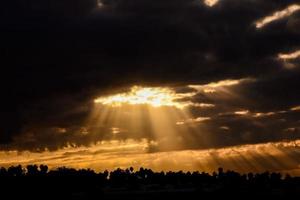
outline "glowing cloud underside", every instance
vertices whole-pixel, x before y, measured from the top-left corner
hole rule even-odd
[[[282,53],[278,54],[278,58],[284,60],[292,60],[296,59],[300,57],[300,50],[299,50],[297,51],[296,51],[292,53],[288,53],[286,54]]]
[[[235,111],[234,113],[237,115],[246,115],[250,112],[247,110],[242,110],[240,111]]]
[[[135,86],[131,88],[129,92],[122,93],[110,96],[105,97],[101,97],[94,100],[95,103],[100,103],[104,105],[109,105],[115,107],[121,106],[125,104],[134,105],[149,105],[154,107],[169,106],[173,106],[178,108],[182,108],[188,106],[189,104],[188,102],[184,103],[178,102],[176,101],[180,99],[187,96],[194,95],[189,93],[185,94],[177,94],[172,90],[166,87],[145,87]]]
[[[204,92],[205,93],[214,93],[218,91],[219,90],[224,90],[224,88],[230,87],[238,85],[242,83],[248,82],[252,82],[256,80],[255,79],[249,78],[245,78],[241,79],[232,79],[222,80],[217,82],[213,82],[203,85],[189,85],[188,87],[195,89],[199,92],[200,91]]]
[[[296,61],[295,60],[300,58],[300,50],[297,51],[289,53],[282,53],[278,54],[278,59],[282,61],[283,62],[283,66],[285,69],[289,69],[290,70],[295,68],[298,66],[292,61]]]
[[[204,2],[207,6],[211,7],[215,5],[220,1],[218,0],[204,0]]]
[[[291,15],[295,12],[299,10],[300,10],[300,5],[296,4],[293,4],[286,8],[286,9],[279,11],[276,12],[271,15],[259,20],[254,24],[256,24],[256,28],[261,28],[270,23],[274,21],[282,19]]]
[[[300,111],[300,105],[298,106],[293,107],[289,110],[294,111]]]

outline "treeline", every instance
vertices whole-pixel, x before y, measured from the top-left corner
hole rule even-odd
[[[221,168],[211,174],[204,172],[185,172],[181,171],[175,172],[170,171],[166,172],[155,172],[150,169],[141,168],[135,171],[132,167],[127,169],[117,169],[113,171],[96,172],[90,169],[78,169],[63,167],[51,170],[45,165],[29,165],[25,168],[20,165],[7,168],[0,168],[0,187],[6,191],[22,191],[22,195],[31,197],[36,195],[47,194],[48,196],[55,195],[62,195],[69,198],[85,198],[88,196],[98,196],[104,198],[131,198],[135,197],[147,199],[154,195],[168,195],[165,197],[173,196],[175,199],[180,197],[198,195],[210,197],[233,195],[248,197],[264,196],[268,197],[273,196],[286,198],[287,197],[296,196],[300,197],[300,178],[282,174],[266,172],[262,173],[251,173],[243,174],[233,171],[225,171]],[[20,195],[18,193],[13,195]]]

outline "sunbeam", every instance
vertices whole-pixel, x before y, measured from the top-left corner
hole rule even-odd
[[[117,127],[123,131],[124,137],[143,138],[151,138],[159,142],[156,151],[161,151],[178,149],[182,149],[186,146],[182,139],[192,137],[193,127],[191,124],[199,122],[199,120],[192,120],[193,116],[189,112],[189,106],[194,106],[191,101],[184,101],[183,99],[187,97],[191,97],[197,93],[193,92],[181,93],[176,93],[174,89],[165,87],[149,87],[133,86],[126,92],[98,98],[94,100],[95,108],[89,120],[88,125],[96,124],[100,127]],[[179,128],[177,123],[178,121],[189,122],[183,128]],[[213,107],[204,104],[198,107]],[[123,135],[121,130],[118,134]],[[196,138],[190,139],[191,141]]]

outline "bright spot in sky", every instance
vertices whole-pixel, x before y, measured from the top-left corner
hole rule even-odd
[[[300,50],[293,52],[294,53],[289,53],[285,54],[283,53],[278,54],[278,58],[284,60],[291,60],[296,59],[300,57]]]
[[[102,7],[103,5],[102,1],[101,0],[97,0],[97,5],[98,7]]]
[[[94,100],[95,103],[100,103],[104,105],[109,105],[114,107],[118,107],[124,105],[124,104],[135,105],[150,105],[154,107],[169,106],[174,106],[178,108],[182,108],[188,105],[185,103],[178,102],[176,101],[180,99],[191,94],[187,93],[188,94],[176,94],[176,92],[169,88],[165,87],[148,87],[134,86],[129,90],[131,91],[117,94],[111,96],[101,97]]]
[[[300,111],[300,105],[298,106],[293,107],[289,110],[294,111]]]
[[[240,110],[242,111],[239,111],[233,112],[237,115],[247,115],[249,112],[249,110]]]
[[[204,2],[207,6],[211,7],[218,3],[220,1],[218,0],[204,0]]]
[[[190,99],[198,93],[193,90],[180,90],[182,87],[151,87],[133,86],[125,91],[118,93],[113,93],[107,96],[101,96],[93,101],[96,105],[87,122],[88,126],[105,127],[109,126],[111,135],[116,138],[129,136],[134,138],[138,137],[141,138],[145,133],[159,143],[155,148],[164,151],[166,150],[181,149],[185,147],[185,143],[183,137],[189,138],[193,137],[192,133],[201,129],[204,125],[197,124],[203,121],[208,120],[208,118],[203,116],[195,116],[190,113],[190,106],[200,109],[207,109],[212,107],[215,105],[203,103],[195,103]],[[181,121],[183,126],[178,127]]]
[[[300,5],[294,4],[289,6],[285,9],[280,11],[278,11],[269,16],[265,17],[262,19],[258,20],[255,24],[258,29],[263,27],[268,24],[274,21],[282,19],[291,15],[295,12],[299,10],[300,10]]]

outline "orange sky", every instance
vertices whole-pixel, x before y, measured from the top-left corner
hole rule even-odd
[[[119,167],[124,168],[131,166],[135,168],[144,167],[150,168],[156,171],[167,170],[202,171],[211,172],[215,170],[220,166],[226,169],[236,170],[240,172],[262,172],[267,170],[272,171],[277,171],[294,175],[300,175],[300,148],[298,147],[300,141],[271,143],[251,145],[245,145],[218,149],[198,150],[188,150],[152,153],[147,153],[150,143],[145,140],[137,141],[129,140],[121,142],[119,141],[102,142],[89,147],[69,147],[51,152],[47,151],[39,153],[10,151],[8,152],[0,151],[0,166],[7,166],[20,164],[24,165],[31,164],[47,164],[52,168],[64,165],[77,168],[91,168],[100,171],[107,169],[112,170]]]

